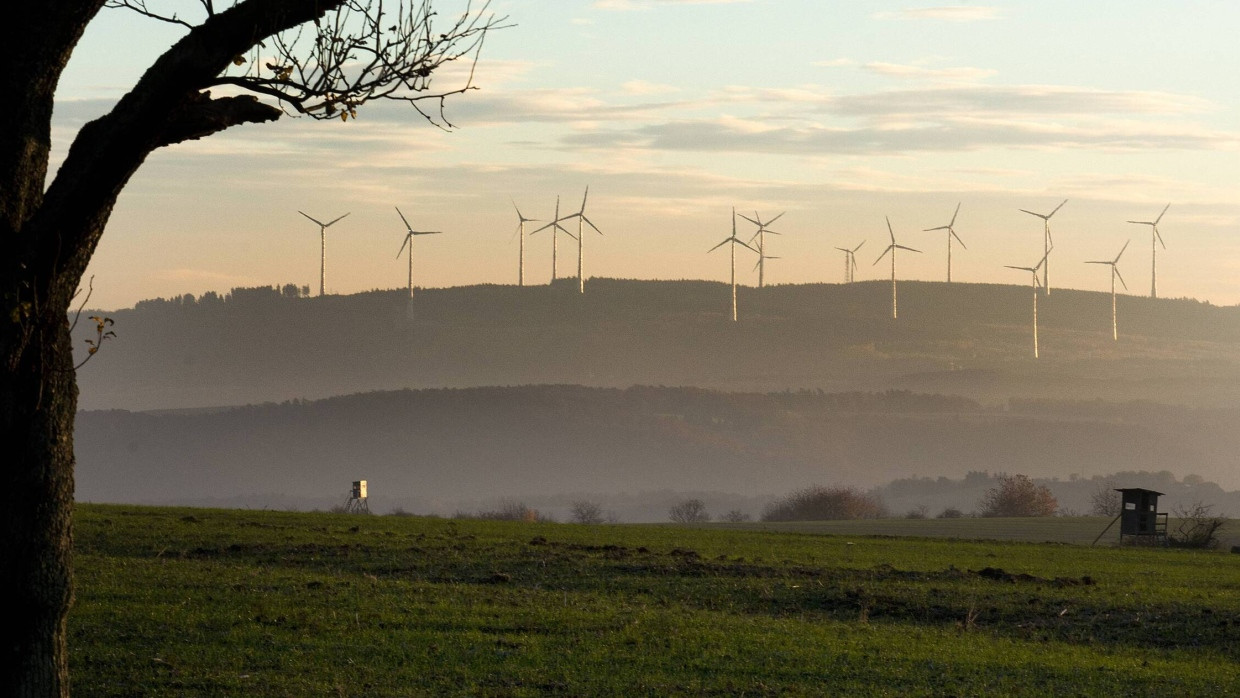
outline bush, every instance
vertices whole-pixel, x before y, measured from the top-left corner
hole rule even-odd
[[[709,522],[711,517],[707,512],[704,503],[699,499],[687,499],[673,505],[669,511],[669,517],[672,522],[685,524],[688,523],[702,523]]]
[[[738,523],[750,521],[752,516],[738,509],[734,509],[729,511],[721,517],[722,521],[730,523]]]
[[[947,507],[937,515],[937,518],[944,519],[956,519],[964,517],[964,513],[960,510],[954,507]]]
[[[924,505],[920,505],[908,511],[905,515],[905,519],[926,519],[928,516],[928,507]]]
[[[1028,476],[1018,474],[1014,475],[999,475],[997,484],[986,492],[980,504],[981,517],[1036,517],[1053,515],[1058,507],[1057,501],[1048,488],[1034,483]]]
[[[571,509],[571,518],[574,523],[585,524],[600,524],[604,522],[604,518],[602,509],[600,505],[594,502],[586,501],[573,502]]]
[[[1175,547],[1206,549],[1217,547],[1218,543],[1217,532],[1228,522],[1225,518],[1213,515],[1213,506],[1199,501],[1187,506],[1180,506],[1173,508],[1172,513],[1179,522],[1175,533],[1168,535],[1168,544]]]
[[[547,522],[551,519],[542,515],[537,510],[530,507],[521,502],[510,500],[501,500],[499,508],[494,510],[484,510],[472,515],[457,513],[457,518],[471,518],[494,521],[522,521],[531,523],[538,522]]]
[[[888,513],[878,498],[871,494],[861,492],[855,488],[814,486],[796,491],[767,506],[762,515],[762,521],[808,521],[865,519],[882,518]]]
[[[1121,494],[1115,488],[1113,482],[1104,481],[1097,484],[1094,491],[1090,496],[1091,514],[1097,516],[1117,517],[1121,512]]]

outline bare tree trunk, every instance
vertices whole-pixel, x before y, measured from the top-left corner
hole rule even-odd
[[[6,620],[0,626],[0,683],[9,696],[67,696],[69,688],[66,643],[66,617],[72,597],[73,422],[77,397],[66,313],[59,308],[49,308],[15,327],[6,328],[0,371],[0,438],[6,447],[6,463],[0,477],[0,560],[5,571],[0,576],[0,598],[4,598]],[[11,320],[12,303],[4,303],[5,320]],[[10,341],[15,338],[25,338],[24,348]]]

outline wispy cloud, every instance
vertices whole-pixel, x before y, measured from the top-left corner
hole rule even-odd
[[[678,92],[679,88],[669,85],[649,82],[642,80],[632,80],[621,85],[621,89],[625,94],[634,95],[644,95],[665,94]]]
[[[877,74],[896,78],[959,82],[974,82],[997,74],[997,70],[968,67],[938,68],[928,68],[924,66],[881,62],[870,62],[862,66],[865,70]]]
[[[875,13],[873,18],[883,20],[932,20],[961,22],[978,21],[997,19],[1000,15],[998,8],[987,6],[969,6],[955,5],[920,8],[909,8],[893,11],[886,11]]]
[[[849,67],[857,65],[855,60],[847,58],[837,58],[834,59],[815,61],[810,64],[817,67]]]
[[[595,0],[594,7],[598,9],[617,11],[645,10],[657,7],[676,5],[703,4],[727,4],[751,2],[753,0]]]
[[[685,120],[626,129],[593,131],[566,136],[563,141],[569,147],[613,148],[648,148],[673,151],[740,152],[793,155],[836,154],[896,154],[922,152],[963,152],[994,148],[1088,149],[1122,151],[1161,149],[1196,150],[1238,148],[1240,141],[1236,134],[1186,126],[1173,128],[1129,122],[1107,121],[1067,125],[1028,120],[948,117],[895,123],[876,123],[855,127],[840,127],[817,124],[771,126],[767,120],[719,119]]]

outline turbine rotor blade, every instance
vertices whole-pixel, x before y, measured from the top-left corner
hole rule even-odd
[[[1119,279],[1125,290],[1129,290],[1126,284],[1116,265],[1112,264],[1112,269],[1117,278]]]
[[[880,257],[876,259],[872,266],[877,265],[877,263],[883,259],[888,253],[893,251],[895,247],[894,243],[893,245],[887,247],[880,256]]]
[[[1155,226],[1159,222],[1168,209],[1171,204],[1169,202],[1164,208],[1157,218],[1155,219],[1154,224]]]
[[[893,245],[892,247],[905,250],[920,253],[923,251],[909,247],[901,245]]]
[[[410,243],[411,238],[408,233],[403,239],[401,247],[396,256],[398,259],[405,250],[406,245]]]
[[[961,206],[962,202],[958,202],[957,206],[950,222],[948,225],[949,228],[954,225],[956,219]]]
[[[852,249],[853,254],[854,253],[860,249],[865,243],[864,239],[858,246]]]
[[[923,229],[923,232],[926,232],[942,230],[950,230],[949,224],[944,226],[935,227],[933,228]]]
[[[785,214],[787,212],[781,212],[781,213],[777,215],[773,218],[767,221],[766,221],[765,225],[769,225],[773,223]]]
[[[1125,242],[1125,244],[1117,255],[1112,262],[1113,264],[1118,263],[1119,260],[1128,246],[1131,240]]]
[[[759,250],[738,239],[739,238],[733,238],[736,244],[739,244],[748,249],[760,255],[761,253]]]
[[[1158,241],[1164,249],[1166,249],[1166,245],[1156,227],[1154,229],[1154,233]]]
[[[582,204],[580,211],[584,214],[584,209],[585,211],[586,204],[588,197],[588,192],[589,188],[588,185],[586,186]]]
[[[348,216],[352,212],[348,212],[342,215],[335,219],[325,225],[325,227],[330,226]]]
[[[403,223],[405,224],[407,231],[411,231],[411,227],[407,220],[403,215],[403,214],[398,207],[394,207],[397,211]]]
[[[316,224],[322,227],[327,227],[323,223],[299,210],[298,213],[299,213]]]
[[[736,215],[757,226],[761,229],[764,225],[759,220],[755,220],[749,217],[744,214],[736,214]]]
[[[733,240],[733,238],[728,238],[709,249],[708,253],[713,251]]]
[[[1056,212],[1066,204],[1068,200],[1066,198],[1064,201],[1048,214],[1044,217],[1048,219],[1053,216]]]
[[[599,234],[601,235],[603,234],[601,230],[591,222],[588,218],[583,215],[579,217]]]
[[[889,233],[891,240],[893,247],[895,243],[894,231],[893,233],[892,227],[889,220],[889,217],[885,216],[886,223],[889,230]]]
[[[955,231],[949,228],[949,232],[952,237],[954,237],[961,246],[963,248],[967,250],[967,247],[955,232]]]
[[[1038,213],[1024,209],[1018,209],[1019,211],[1044,219],[1044,220],[1049,217]]]

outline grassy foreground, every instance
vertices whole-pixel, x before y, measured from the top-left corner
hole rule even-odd
[[[71,673],[77,695],[274,696],[800,694],[896,695],[1107,694],[1223,695],[1240,683],[1240,554],[1019,543],[820,535],[662,526],[576,526],[269,512],[172,509],[85,505],[77,511],[77,600],[70,621]]]

